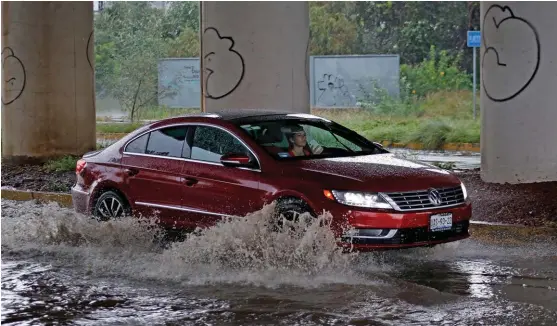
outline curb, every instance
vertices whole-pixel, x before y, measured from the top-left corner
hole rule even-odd
[[[557,228],[549,227],[534,227],[512,224],[495,223],[479,221],[470,221],[470,231],[471,237],[486,243],[501,245],[514,245],[528,243],[540,243],[547,242],[548,238],[557,241]],[[1,199],[21,201],[29,201],[36,200],[44,202],[56,202],[65,207],[71,208],[73,206],[71,194],[61,193],[30,191],[25,191],[10,189],[1,189]]]
[[[445,143],[439,150],[452,151],[457,151],[480,152],[480,144],[476,143]],[[399,143],[386,140],[380,142],[384,147],[391,148],[403,148],[417,150],[431,150],[420,143]],[[97,139],[112,140],[118,140],[127,135],[127,133],[97,133]]]
[[[438,149],[448,151],[462,151],[475,152],[480,153],[480,144],[476,143],[447,143]],[[389,148],[403,148],[417,150],[430,150],[432,149],[427,147],[420,143],[399,143],[385,140],[380,143],[385,147]]]
[[[2,200],[3,199],[19,201],[29,201],[36,200],[44,202],[56,202],[65,207],[73,207],[72,198],[70,194],[49,192],[23,191],[19,190],[7,189],[1,189],[0,191]]]
[[[471,237],[481,241],[486,244],[507,245],[517,245],[526,243],[530,244],[537,243],[557,242],[557,228],[553,227],[534,227],[514,224],[494,223],[479,221],[471,221],[469,230],[470,230]]]

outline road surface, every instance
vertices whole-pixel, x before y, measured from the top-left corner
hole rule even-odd
[[[180,243],[161,245],[154,230],[132,220],[101,224],[56,206],[2,200],[2,287],[1,291],[2,323],[22,325],[57,323],[87,325],[453,325],[555,325],[557,320],[557,246],[553,243],[530,245],[500,245],[474,238],[442,247],[370,254],[351,255],[338,253],[327,230],[314,225],[298,236],[268,233],[263,225],[267,215],[265,210],[249,218],[232,221]]]

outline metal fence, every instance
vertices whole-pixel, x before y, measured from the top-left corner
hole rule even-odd
[[[381,88],[393,96],[398,96],[399,92],[400,61],[398,55],[342,55],[338,56],[310,56],[310,98],[312,107],[329,108],[343,108],[358,107],[372,95],[377,87]],[[159,60],[159,105],[175,108],[200,108],[199,58],[169,58]]]

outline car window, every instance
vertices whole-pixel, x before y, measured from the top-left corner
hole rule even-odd
[[[184,143],[187,131],[187,126],[177,126],[175,127],[170,127],[157,130],[151,132],[148,141],[146,152],[146,154],[173,157],[182,157]]]
[[[255,121],[239,125],[244,131],[272,156],[278,159],[303,158],[327,158],[357,155],[367,155],[385,152],[366,139],[349,129],[337,124],[325,121],[298,119],[279,119],[275,120]]]
[[[307,134],[307,138],[310,143],[313,139],[322,146],[333,148],[344,149],[347,147],[353,151],[361,151],[363,147],[361,147],[339,135],[334,135],[329,131],[322,128],[317,127],[309,125],[305,125],[304,128]]]
[[[144,154],[145,152],[146,147],[149,134],[147,133],[129,143],[125,149],[125,152],[138,153]]]
[[[227,132],[218,128],[206,126],[199,126],[195,128],[191,153],[191,158],[196,160],[219,163],[222,155],[230,153],[243,153],[251,156],[249,151],[238,139]]]

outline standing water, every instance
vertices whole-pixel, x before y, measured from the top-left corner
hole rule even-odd
[[[283,232],[271,232],[269,227],[272,205],[245,217],[224,221],[216,227],[193,234],[181,242],[166,243],[151,220],[129,218],[108,222],[99,222],[54,204],[2,201],[2,323],[24,325],[51,323],[90,325],[206,325],[246,325],[370,325],[554,325],[557,321],[557,261],[554,247],[503,248],[486,245],[471,239],[440,247],[368,254],[345,254],[335,245],[334,236],[322,222],[331,218],[327,213],[306,225],[302,222]]]

